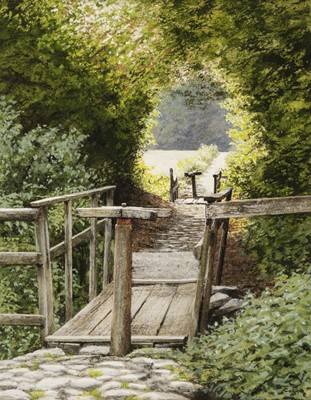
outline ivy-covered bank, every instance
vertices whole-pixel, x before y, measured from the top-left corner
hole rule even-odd
[[[311,268],[307,273],[302,275],[294,274],[290,277],[282,275],[277,278],[275,289],[271,292],[265,291],[260,299],[256,299],[250,295],[246,298],[247,303],[243,312],[233,320],[227,320],[222,326],[214,328],[209,332],[196,340],[181,357],[184,366],[183,375],[192,381],[202,384],[207,392],[212,391],[224,399],[255,400],[265,400],[269,399],[280,400],[304,400],[311,397],[311,335],[310,311],[311,293]]]

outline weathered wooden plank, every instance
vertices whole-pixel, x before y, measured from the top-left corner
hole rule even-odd
[[[132,287],[132,301],[131,312],[132,322],[143,305],[146,301],[154,287],[153,285],[150,285],[146,286]]]
[[[40,253],[34,252],[0,252],[0,265],[35,265],[42,264],[42,256]]]
[[[65,254],[65,301],[66,313],[65,311],[66,318],[66,322],[72,318],[73,312],[73,266],[72,243],[72,200],[64,201],[64,218]]]
[[[97,274],[96,253],[96,249],[97,241],[96,232],[97,218],[91,218],[90,224],[91,232],[90,236],[89,253],[89,301],[95,298],[97,294],[97,278],[98,272]],[[98,194],[93,194],[91,198],[91,207],[98,207]]]
[[[40,210],[39,218],[35,225],[36,235],[36,250],[42,254],[42,267],[38,267],[38,283],[39,305],[39,313],[45,316],[46,322],[43,333],[43,338],[54,332],[54,320],[53,311],[54,307],[53,288],[50,252],[50,245],[48,223],[48,211],[47,207],[41,207]]]
[[[239,200],[214,204],[206,208],[206,217],[211,219],[234,218],[243,218],[270,215],[277,215],[301,213],[307,213],[311,212],[311,195],[305,196],[286,197],[272,198],[268,198],[245,200]]]
[[[104,290],[107,285],[108,285],[109,281],[109,267],[112,262],[112,253],[111,249],[112,235],[112,223],[111,219],[108,219],[106,224],[105,227],[104,245],[103,264],[103,277],[102,286]],[[114,196],[114,191],[111,191],[106,194],[106,206],[113,206]]]
[[[192,315],[190,330],[190,340],[194,340],[193,339],[197,333],[199,325],[200,310],[201,308],[204,289],[207,266],[208,252],[208,248],[211,237],[211,229],[210,224],[207,224],[204,231],[203,242],[202,250],[200,260],[200,267],[198,273],[197,285]]]
[[[48,342],[67,343],[101,343],[110,344],[110,336],[61,336],[51,335],[53,336],[48,336],[44,339]],[[180,345],[185,345],[187,340],[187,336],[146,336],[132,335],[132,344],[136,344],[159,343],[175,344]]]
[[[212,295],[212,288],[214,276],[215,264],[215,258],[217,242],[217,237],[219,226],[219,220],[212,220],[211,231],[207,251],[207,277],[203,294],[201,313],[200,319],[199,332],[202,333],[207,329],[208,315],[211,293]]]
[[[87,239],[91,238],[90,237],[91,232],[91,228],[89,227],[77,234],[72,237],[72,247],[74,247],[78,245]],[[52,259],[61,255],[64,254],[65,250],[65,243],[64,241],[52,247],[50,251]],[[97,232],[100,232],[103,228],[107,222],[106,218],[104,221],[104,219],[97,222]]]
[[[98,194],[107,192],[115,190],[116,186],[106,186],[100,188],[88,190],[59,196],[56,196],[39,200],[38,200],[31,202],[31,206],[36,207],[46,206],[63,202],[71,200],[74,200],[83,198],[88,197],[94,194],[98,193]]]
[[[152,291],[132,322],[132,329],[133,335],[138,334],[143,332],[145,336],[146,335],[157,335],[161,325],[164,320],[165,316],[170,305],[173,297],[176,291],[176,286],[155,285]]]
[[[192,283],[193,284],[186,284],[178,286],[162,325],[159,331],[159,336],[172,335],[189,335],[191,324],[192,315],[194,300],[195,300],[196,284]]]
[[[132,285],[148,285],[165,284],[180,285],[192,283],[196,283],[197,282],[197,278],[192,278],[194,279],[132,279]]]
[[[0,208],[0,221],[35,221],[38,219],[39,215],[39,210],[35,209],[27,208]]]
[[[114,296],[111,330],[111,354],[117,356],[123,356],[131,351],[131,300],[132,294],[131,290],[132,270],[132,228],[130,220],[118,219],[115,229],[115,247],[114,270],[114,283],[115,281]]]
[[[88,333],[89,330],[94,328],[98,322],[97,315],[99,319],[104,318],[106,315],[105,308],[109,309],[109,312],[111,312],[112,306],[112,298],[114,286],[112,282],[105,290],[89,303],[78,313],[55,333],[56,335],[61,336],[80,334],[84,332]],[[106,302],[109,300],[109,303]]]
[[[42,328],[45,324],[45,318],[43,315],[21,314],[0,314],[0,326],[2,325],[17,326],[42,326]]]
[[[76,210],[78,217],[92,217],[115,218],[123,218],[152,219],[156,219],[156,212],[152,210],[146,209],[139,207],[101,207],[99,208],[79,208]]]

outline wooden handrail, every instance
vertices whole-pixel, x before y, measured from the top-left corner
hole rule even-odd
[[[238,200],[221,203],[215,203],[206,208],[206,217],[212,219],[235,218],[243,218],[259,216],[277,215],[301,213],[311,213],[311,195],[306,195],[304,196],[278,197],[279,198],[267,198],[244,200]]]
[[[35,201],[31,202],[31,206],[36,207],[46,206],[64,202],[66,201],[75,200],[91,196],[95,194],[99,194],[112,191],[115,190],[116,186],[107,186],[99,188],[85,191],[84,191],[58,196],[56,196]]]
[[[66,304],[66,322],[72,318],[73,311],[73,290],[72,292],[73,280],[72,272],[73,268],[73,248],[87,238],[91,239],[90,240],[89,287],[89,300],[91,300],[97,295],[97,274],[96,251],[96,234],[99,230],[99,226],[105,228],[105,237],[103,267],[103,287],[108,283],[108,269],[110,261],[109,257],[111,242],[111,222],[105,221],[98,222],[96,215],[91,221],[91,226],[74,236],[72,235],[73,224],[72,220],[73,206],[73,201],[88,197],[91,198],[91,206],[98,206],[98,196],[105,193],[105,204],[113,206],[113,197],[116,186],[112,185],[99,188],[58,196],[51,197],[31,202],[32,207],[48,210],[48,206],[55,205],[60,203],[64,203],[64,241],[55,245],[51,249],[49,242],[47,245],[47,251],[49,259],[65,254],[65,282]]]
[[[0,266],[17,265],[27,265],[36,264],[34,265],[42,264],[42,256],[40,253],[34,252],[0,252]]]
[[[37,210],[30,208],[0,208],[0,221],[34,221],[38,220],[39,216],[39,210]]]

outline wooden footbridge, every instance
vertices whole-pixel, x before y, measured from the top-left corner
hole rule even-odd
[[[132,235],[131,220],[138,219],[170,218],[170,209],[128,207],[124,204],[120,206],[113,206],[114,185],[102,188],[34,201],[31,208],[0,209],[0,221],[23,221],[35,224],[36,252],[0,252],[0,265],[35,265],[38,272],[39,313],[35,315],[15,314],[0,314],[0,325],[25,325],[42,327],[42,335],[44,343],[110,343],[112,354],[123,355],[130,351],[131,345],[164,343],[168,345],[182,345],[198,333],[206,330],[209,303],[214,275],[220,281],[229,222],[229,218],[234,218],[311,212],[311,196],[231,201],[231,187],[217,194],[190,199],[188,203],[195,202],[204,205],[206,210],[206,223],[198,273],[196,279],[132,279],[132,251],[131,247]],[[73,248],[86,240],[90,241],[89,273],[89,304],[73,317],[72,271],[73,267]],[[55,332],[54,325],[52,267],[51,260],[64,254],[65,266],[66,317],[66,323]],[[50,247],[48,218],[49,208],[63,203],[64,215],[64,241]],[[104,230],[102,286],[102,292],[97,294],[98,275],[96,250],[98,237],[97,232]],[[73,215],[90,219],[90,226],[78,234],[73,235]],[[113,279],[110,283],[108,270],[113,227],[112,221],[116,221],[115,228],[115,243]],[[89,199],[90,208],[77,208],[73,212],[73,202],[82,199]],[[230,201],[219,202],[224,199]]]

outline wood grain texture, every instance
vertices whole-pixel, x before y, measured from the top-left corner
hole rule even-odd
[[[234,218],[244,218],[257,216],[290,214],[301,213],[307,213],[311,212],[311,195],[306,196],[287,197],[271,198],[267,198],[247,200],[239,200],[210,205],[206,210],[206,217],[211,219]]]
[[[67,343],[97,343],[110,344],[110,336],[63,336],[53,335],[45,338],[46,342]],[[132,344],[150,344],[159,343],[185,345],[187,340],[187,336],[154,336],[132,335]]]
[[[111,330],[111,354],[115,356],[123,356],[131,351],[131,302],[132,294],[131,290],[132,270],[132,225],[119,224],[119,220],[115,228],[115,248],[114,271],[114,293],[112,317]]]
[[[96,236],[97,228],[96,230],[97,222],[97,218],[91,218],[90,223],[91,232],[90,232],[89,255],[89,301],[93,300],[97,294],[97,277],[98,275],[96,259],[97,235]],[[98,194],[93,194],[91,197],[91,207],[98,207]]]
[[[133,335],[142,334],[148,336],[153,335],[157,335],[160,328],[165,318],[167,312],[172,301],[174,295],[176,291],[176,286],[155,285],[152,290],[150,294],[141,308],[132,322],[132,331]]]
[[[0,265],[33,265],[42,264],[42,256],[40,253],[34,252],[0,252]]]
[[[43,338],[54,332],[54,304],[53,287],[50,252],[50,244],[48,222],[48,212],[47,207],[41,207],[39,217],[35,224],[36,238],[36,244],[37,252],[42,253],[42,266],[38,267],[38,283],[39,305],[39,313],[45,316],[46,322],[43,333]]]
[[[73,266],[72,241],[72,200],[64,201],[64,218],[65,254],[65,296],[66,318],[66,322],[72,318],[73,312]]]
[[[0,221],[34,221],[38,220],[39,216],[39,210],[35,209],[27,208],[0,208]]]
[[[15,326],[40,326],[44,327],[45,323],[45,318],[43,315],[21,314],[0,314],[0,326],[4,325]]]
[[[82,335],[82,332],[88,334],[89,330],[94,328],[94,319],[97,313],[100,319],[106,317],[105,311],[102,310],[106,308],[106,303],[108,299],[111,299],[109,304],[111,305],[109,312],[111,312],[112,304],[112,298],[114,285],[112,282],[107,288],[94,299],[89,303],[78,313],[69,321],[63,326],[55,332],[55,335],[61,336],[78,334]]]
[[[188,336],[190,332],[191,321],[196,289],[196,284],[194,283],[179,285],[174,295],[162,325],[158,333],[160,336],[171,335],[178,332],[179,335],[183,335]]]

